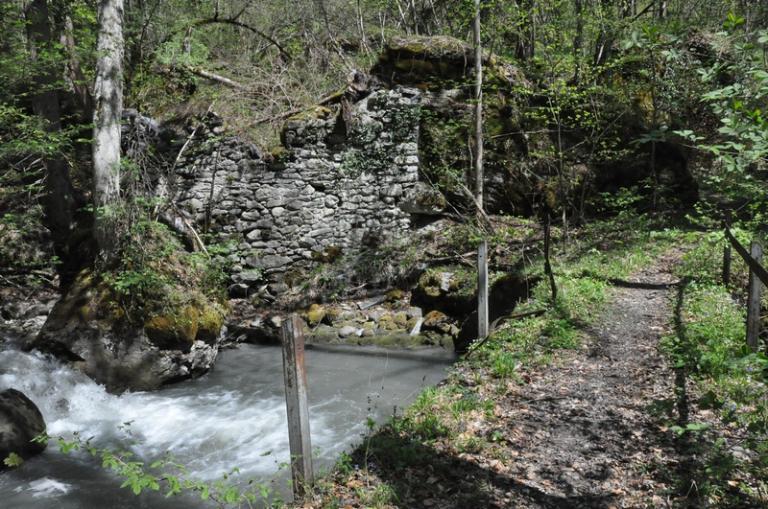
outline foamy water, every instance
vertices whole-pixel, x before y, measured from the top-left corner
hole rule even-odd
[[[38,354],[30,354],[12,350],[0,352],[0,390],[11,387],[20,390],[36,403],[46,419],[49,435],[71,437],[75,431],[98,446],[131,451],[147,463],[169,455],[189,469],[189,478],[214,481],[235,467],[239,469],[238,479],[255,479],[285,492],[286,473],[278,468],[289,461],[287,429],[280,348],[245,345],[221,354],[214,371],[202,378],[155,392],[112,395],[88,378]],[[404,407],[425,386],[441,380],[448,362],[446,355],[393,355],[382,351],[328,352],[307,350],[312,443],[318,465],[330,466],[339,453],[358,441],[366,429],[365,422],[369,416],[380,422],[392,413],[394,406]],[[35,509],[58,507],[65,509],[205,507],[203,503],[185,499],[166,499],[153,493],[136,498],[127,490],[118,488],[122,482],[100,468],[97,461],[82,455],[62,455],[53,443],[43,455],[26,462],[20,470],[0,475],[0,499],[4,508]]]

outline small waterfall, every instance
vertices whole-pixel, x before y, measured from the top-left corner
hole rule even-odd
[[[421,332],[421,328],[424,321],[424,317],[420,317],[417,322],[414,326],[413,328],[410,332],[410,336],[416,336],[420,334]]]

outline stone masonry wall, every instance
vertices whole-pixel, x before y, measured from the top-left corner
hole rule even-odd
[[[306,266],[328,249],[346,252],[357,249],[365,243],[407,231],[410,227],[410,216],[403,205],[415,191],[418,177],[419,92],[412,88],[377,89],[356,103],[342,103],[335,111],[320,107],[314,111],[288,120],[283,131],[284,153],[269,161],[253,146],[231,137],[222,139],[222,127],[210,124],[177,164],[177,202],[195,218],[199,228],[213,232],[234,247],[229,256],[233,266],[233,293],[244,293],[265,274],[274,293],[287,290],[282,278],[289,269]]]

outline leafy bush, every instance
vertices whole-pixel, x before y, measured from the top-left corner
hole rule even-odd
[[[224,283],[227,277],[219,258],[210,258],[202,253],[189,253],[166,225],[147,219],[140,219],[131,225],[126,236],[122,241],[119,256],[101,271],[101,276],[111,289],[130,318],[141,323],[149,316],[172,312],[190,304],[205,308],[210,302],[222,305],[226,299]]]

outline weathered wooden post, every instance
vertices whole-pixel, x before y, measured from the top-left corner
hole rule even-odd
[[[757,351],[760,331],[760,318],[762,291],[763,285],[754,270],[750,267],[749,276],[747,312],[747,344],[753,351]],[[758,264],[762,263],[763,251],[761,244],[753,240],[750,246],[750,255]]]
[[[723,253],[723,261],[722,278],[724,286],[728,286],[730,281],[731,267],[732,251],[730,243],[726,237],[726,242]]]
[[[551,245],[551,220],[549,215],[547,215],[547,219],[545,224],[544,237],[544,270],[550,281],[552,304],[555,305],[557,300],[557,287],[551,265],[550,255]]]
[[[282,324],[282,341],[283,361],[290,448],[293,491],[295,498],[300,498],[304,496],[307,490],[313,483],[313,476],[307,392],[307,384],[304,357],[305,350],[301,319],[294,314]]]
[[[488,336],[489,332],[489,314],[488,291],[488,244],[487,240],[483,239],[478,249],[478,339],[482,340]]]

